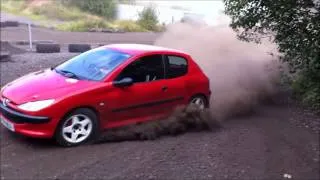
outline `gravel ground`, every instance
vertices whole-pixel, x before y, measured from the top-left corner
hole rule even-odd
[[[246,116],[233,118],[223,123],[223,128],[217,131],[209,131],[193,133],[187,133],[177,136],[164,136],[153,141],[139,141],[107,142],[99,144],[68,149],[56,147],[51,141],[34,140],[15,135],[7,131],[1,125],[1,179],[286,179],[288,174],[294,179],[314,180],[319,179],[319,128],[319,124],[307,122],[320,122],[319,117],[304,110],[289,102],[261,105],[254,114]],[[12,56],[12,61],[1,63],[1,85],[30,72],[50,67],[68,59],[76,54],[65,53],[47,54],[26,53]]]
[[[58,64],[78,54],[76,53],[55,53],[49,54],[29,53],[24,53],[26,54],[12,55],[11,58],[11,62],[1,63],[1,68],[1,76],[0,74],[1,80],[1,86],[15,79],[16,78],[34,71],[40,70],[41,69],[50,67]]]

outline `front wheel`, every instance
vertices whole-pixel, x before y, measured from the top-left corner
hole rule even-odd
[[[74,146],[81,145],[95,139],[98,133],[98,120],[96,115],[92,110],[84,108],[82,108],[74,111],[63,119],[62,120],[59,124],[58,128],[56,132],[56,141],[57,141],[59,145],[66,146]]]

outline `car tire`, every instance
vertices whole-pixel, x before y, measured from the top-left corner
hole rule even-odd
[[[57,128],[55,135],[56,140],[59,145],[65,147],[70,147],[77,146],[94,142],[94,140],[98,137],[99,133],[99,122],[96,113],[91,110],[87,108],[80,108],[73,111],[64,117],[60,122]],[[77,136],[79,140],[75,140],[72,136],[72,135]],[[73,118],[77,117],[77,119],[76,120]],[[69,123],[70,125],[67,124]]]
[[[0,54],[0,62],[5,62],[10,61],[11,57],[10,52],[6,51],[1,51]]]
[[[72,53],[82,53],[87,51],[91,49],[91,46],[88,44],[69,44],[68,47],[68,51]]]
[[[196,95],[192,97],[191,98],[189,102],[189,106],[190,105],[200,106],[200,109],[206,109],[210,106],[209,105],[208,101],[205,96],[201,95]]]
[[[1,22],[0,25],[0,26],[4,28],[5,27],[18,27],[19,26],[19,22],[17,21],[3,21],[5,22]]]
[[[37,44],[36,45],[36,52],[39,53],[59,53],[60,51],[60,46],[59,44],[51,43],[39,43]]]

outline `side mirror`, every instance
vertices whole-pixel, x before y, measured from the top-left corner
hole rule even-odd
[[[114,81],[113,84],[114,86],[118,87],[122,87],[131,86],[133,83],[133,79],[128,77],[124,78],[118,81]]]

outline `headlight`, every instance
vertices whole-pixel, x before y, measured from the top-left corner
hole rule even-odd
[[[53,104],[54,102],[54,100],[52,99],[48,99],[50,100],[46,100],[38,101],[30,102],[17,106],[21,109],[27,111],[38,111],[47,107]]]

